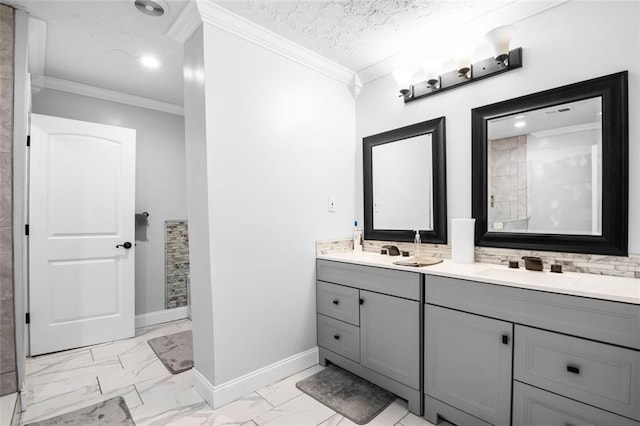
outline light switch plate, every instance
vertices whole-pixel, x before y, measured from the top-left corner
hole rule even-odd
[[[334,195],[330,195],[328,198],[328,212],[333,213],[337,212],[336,211],[336,198]]]

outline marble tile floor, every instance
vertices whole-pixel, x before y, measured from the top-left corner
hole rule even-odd
[[[26,367],[29,407],[22,414],[21,425],[71,411],[120,395],[124,396],[136,425],[236,425],[241,426],[276,425],[296,425],[347,426],[353,423],[295,388],[296,382],[321,370],[318,365],[293,375],[215,410],[211,409],[192,387],[192,370],[174,375],[170,374],[157,358],[147,343],[147,339],[191,329],[190,320],[179,321],[138,329],[134,338],[27,359]],[[428,426],[432,424],[409,412],[404,401],[399,398],[368,424],[374,426]]]

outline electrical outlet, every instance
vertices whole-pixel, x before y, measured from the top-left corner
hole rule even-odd
[[[333,213],[337,212],[336,211],[336,198],[334,195],[330,195],[328,198],[328,212]]]

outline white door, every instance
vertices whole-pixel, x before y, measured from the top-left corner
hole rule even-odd
[[[30,333],[31,355],[46,353],[134,336],[134,213],[135,177],[135,130],[41,115],[32,114],[30,156],[29,273]]]

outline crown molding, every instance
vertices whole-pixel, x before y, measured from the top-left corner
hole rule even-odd
[[[343,83],[348,86],[354,77],[355,72],[275,33],[224,8],[215,4],[210,0],[198,0],[198,6],[203,22],[221,29],[274,52]]]
[[[35,87],[39,87],[71,93],[105,100],[163,112],[178,115],[184,115],[184,108],[183,106],[119,92],[52,77],[44,75],[44,79],[34,82]]]
[[[522,21],[567,3],[573,0],[546,0],[533,2],[528,0],[515,0],[502,7],[497,8],[490,12],[458,25],[450,30],[437,35],[431,39],[428,45],[439,46],[446,46],[448,41],[455,39],[459,28],[464,27],[468,34],[484,34],[491,29],[500,25],[515,24]],[[420,43],[415,47],[386,59],[362,70],[358,71],[358,75],[363,85],[391,73],[403,64],[407,57],[421,58],[428,53],[428,48],[424,47],[426,43]]]
[[[196,0],[190,0],[186,5],[180,14],[167,32],[167,36],[177,42],[182,44],[187,41],[190,36],[192,35],[202,22]]]

